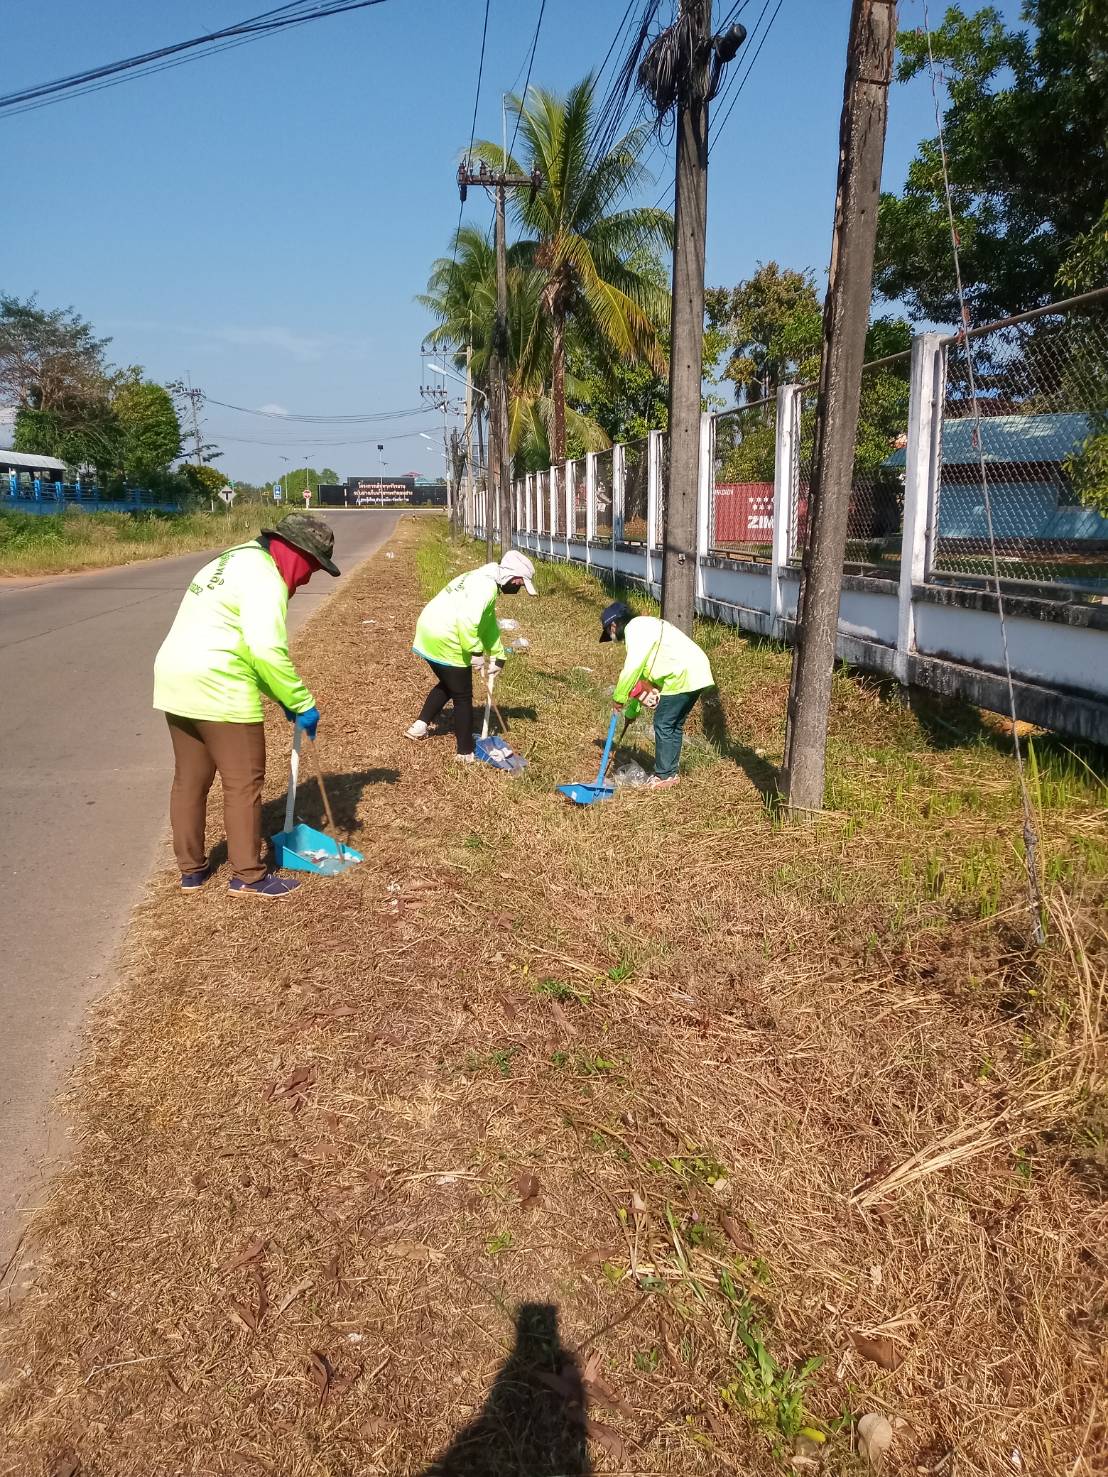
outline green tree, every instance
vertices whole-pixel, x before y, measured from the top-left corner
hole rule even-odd
[[[729,352],[720,377],[734,382],[736,401],[741,404],[770,397],[781,383],[808,381],[818,376],[822,325],[822,309],[813,272],[782,269],[775,260],[759,266],[753,276],[732,288],[712,288],[706,294],[706,320],[726,338]]]
[[[485,140],[475,147],[476,155],[494,168],[543,176],[540,189],[512,192],[513,210],[529,234],[532,265],[542,274],[542,306],[551,324],[550,390],[552,460],[563,461],[567,450],[567,325],[572,321],[582,335],[590,335],[624,358],[662,368],[665,363],[657,325],[666,321],[667,297],[633,265],[637,252],[672,243],[672,216],[659,208],[622,205],[647,178],[641,157],[651,134],[646,126],[634,128],[599,153],[594,112],[596,80],[591,74],[562,97],[539,88],[508,100],[509,111],[517,118],[523,158],[505,157],[502,146]]]
[[[775,407],[757,403],[786,383],[813,384],[818,379],[822,338],[822,313],[814,273],[782,268],[772,261],[732,289],[714,288],[706,296],[707,316],[724,341],[722,378],[732,380],[740,413],[717,421],[717,455],[723,481],[772,481],[775,451]],[[886,461],[907,424],[909,363],[906,355],[899,363],[864,372],[855,453],[855,473],[875,472]],[[873,362],[909,349],[911,329],[904,320],[883,316],[872,321],[867,332],[866,359]],[[811,455],[812,415],[803,416],[801,460]]]
[[[531,243],[516,243],[508,248],[508,375],[510,410],[509,447],[526,470],[550,464],[554,405],[549,390],[552,344],[551,322],[543,307],[544,277],[532,264]],[[491,397],[490,367],[496,309],[496,273],[494,249],[488,235],[466,225],[455,234],[453,256],[439,259],[433,265],[426,292],[416,298],[437,320],[425,343],[449,353],[458,372],[466,370],[466,348],[472,349],[470,371],[477,390]],[[586,414],[571,407],[566,411],[568,427],[575,446],[595,449],[607,444],[603,432]]]
[[[51,310],[40,309],[34,296],[24,299],[0,293],[0,403],[36,410],[64,412],[66,405],[103,399],[112,377],[104,357],[109,338],[97,338],[90,324],[71,308]]]
[[[166,470],[181,453],[181,428],[172,398],[164,387],[140,378],[137,372],[116,390],[112,400],[112,406],[119,431],[119,469],[129,478],[141,481]]]
[[[320,471],[310,467],[301,467],[289,471],[277,479],[284,488],[286,500],[291,502],[302,498],[305,488],[309,488],[315,493],[321,483],[335,483],[339,481],[338,475],[333,469],[325,467]]]
[[[1108,7],[1103,0],[1024,0],[1021,16],[1029,29],[1008,28],[992,5],[971,14],[952,5],[932,38],[935,60],[947,79],[949,98],[943,125],[966,297],[978,322],[1006,317],[1056,299],[1060,291],[1096,286],[1108,276]],[[879,217],[876,286],[886,298],[903,300],[913,317],[948,323],[960,321],[938,138],[921,142],[902,195],[883,194]],[[917,30],[899,36],[898,80],[907,82],[928,70],[927,38]]]
[[[180,474],[190,491],[206,500],[214,499],[228,483],[224,473],[211,465],[186,462],[180,468]]]

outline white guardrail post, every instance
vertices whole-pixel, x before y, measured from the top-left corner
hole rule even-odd
[[[794,523],[798,502],[801,387],[787,384],[778,388],[775,440],[774,482],[769,607],[770,633],[774,638],[783,640],[786,633],[786,615],[783,594],[782,572],[787,569],[796,534]]]
[[[945,355],[942,334],[932,331],[913,336],[911,351],[908,434],[906,449],[902,543],[898,600],[897,645],[894,671],[898,681],[908,683],[910,657],[915,648],[915,612],[912,587],[925,581],[929,561],[928,532],[936,509],[941,465],[942,420],[945,397]]]

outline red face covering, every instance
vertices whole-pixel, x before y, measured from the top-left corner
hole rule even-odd
[[[269,541],[269,552],[277,566],[288,589],[290,597],[295,594],[296,590],[307,583],[313,573],[320,567],[315,560],[278,537],[271,537]]]

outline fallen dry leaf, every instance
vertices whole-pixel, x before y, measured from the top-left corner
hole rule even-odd
[[[618,1462],[623,1463],[626,1458],[626,1445],[621,1435],[613,1428],[595,1420],[589,1419],[586,1424],[586,1429],[588,1436],[595,1440]]]
[[[566,1013],[557,1000],[552,999],[549,1003],[551,1011],[560,1028],[567,1036],[574,1037],[578,1035],[577,1029],[570,1021]]]
[[[274,1318],[280,1318],[292,1303],[313,1285],[314,1277],[308,1276],[298,1283],[287,1292],[275,1309]]]
[[[268,1096],[272,1100],[284,1099],[288,1101],[301,1100],[308,1089],[315,1082],[315,1068],[311,1066],[302,1066],[294,1069],[283,1082],[271,1084]]]
[[[857,1427],[859,1448],[873,1471],[880,1471],[886,1455],[893,1441],[893,1428],[884,1415],[871,1412],[860,1417]]]
[[[539,1178],[531,1171],[523,1171],[514,1182],[514,1186],[520,1198],[521,1205],[527,1207],[531,1205],[537,1200],[541,1188]]]
[[[601,1350],[594,1350],[587,1361],[582,1374],[583,1382],[593,1394],[611,1407],[628,1416],[633,1416],[634,1412],[624,1399],[607,1384],[599,1372],[603,1358]]]
[[[317,1351],[312,1351],[310,1357],[308,1365],[308,1373],[316,1387],[318,1394],[318,1404],[321,1409],[328,1397],[331,1387],[333,1376],[333,1368],[325,1355]]]
[[[69,1448],[59,1453],[54,1459],[49,1468],[49,1477],[79,1477],[80,1469],[80,1458]]]
[[[865,1359],[876,1364],[885,1371],[893,1371],[900,1365],[903,1357],[894,1343],[886,1337],[871,1338],[858,1333],[852,1333],[851,1338],[858,1353]]]
[[[729,1214],[723,1214],[720,1219],[721,1225],[726,1235],[739,1250],[750,1251],[754,1249],[753,1239],[748,1230],[737,1221],[735,1217]]]
[[[444,1254],[424,1244],[406,1240],[400,1240],[393,1243],[391,1249],[396,1256],[418,1262],[439,1262],[444,1260]]]
[[[226,1258],[223,1262],[218,1264],[221,1271],[227,1273],[235,1270],[253,1261],[261,1255],[269,1245],[269,1238],[260,1235],[248,1241],[238,1252]]]

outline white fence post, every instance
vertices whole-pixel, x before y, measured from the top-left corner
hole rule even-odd
[[[586,564],[591,564],[591,552],[596,533],[596,452],[588,452],[586,456]]]
[[[646,577],[648,588],[654,584],[654,550],[657,544],[660,503],[662,440],[663,433],[659,430],[653,430],[648,433],[647,458],[647,527],[646,550]]]
[[[898,602],[897,644],[894,674],[902,684],[908,682],[910,657],[915,648],[915,618],[913,586],[924,582],[928,567],[928,530],[932,525],[938,497],[946,363],[942,334],[932,331],[913,336],[911,351],[908,433],[905,472],[903,524]]]
[[[695,593],[697,600],[705,597],[705,579],[702,561],[710,551],[712,504],[715,484],[714,467],[714,416],[709,412],[702,412],[700,422],[699,449],[699,473],[697,495],[697,531]]]
[[[616,544],[624,541],[625,508],[625,445],[617,442],[613,447],[612,508],[612,531],[613,553]]]
[[[779,386],[777,398],[769,605],[770,634],[783,641],[786,633],[786,615],[784,607],[782,573],[787,568],[795,540],[794,518],[798,502],[799,458],[799,422],[802,392],[800,385]]]
[[[569,459],[565,465],[564,496],[566,555],[569,559],[569,542],[575,535],[576,459]]]
[[[549,479],[549,547],[550,557],[554,556],[554,542],[557,530],[557,504],[559,488],[559,468],[555,465],[551,465],[548,475]]]

